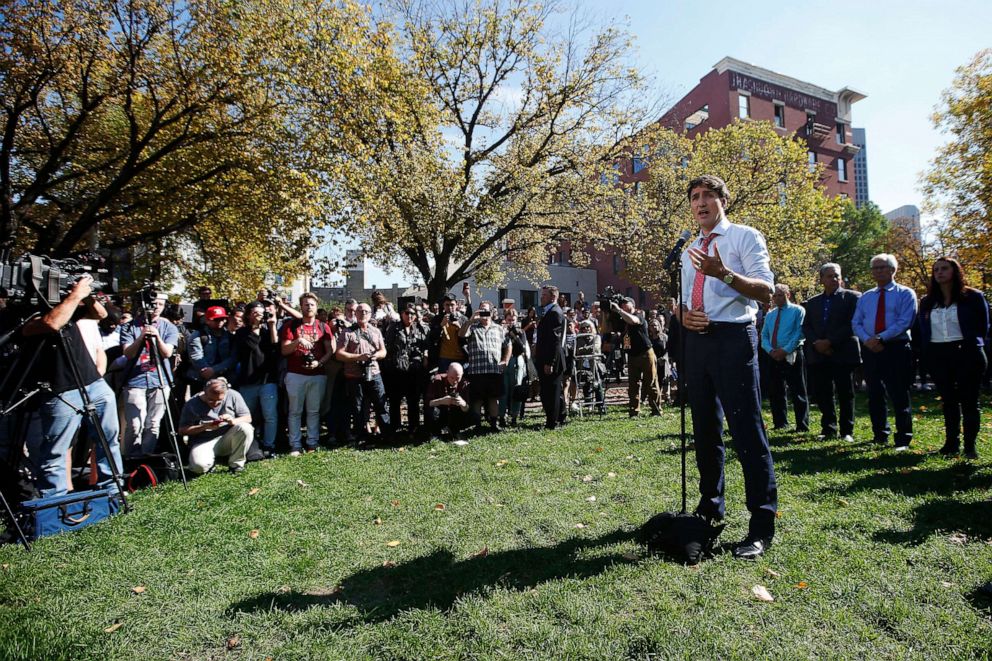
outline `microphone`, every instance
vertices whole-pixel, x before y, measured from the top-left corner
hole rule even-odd
[[[680,256],[682,248],[692,235],[691,230],[684,230],[681,234],[678,240],[666,259],[663,266],[664,271],[670,269]]]

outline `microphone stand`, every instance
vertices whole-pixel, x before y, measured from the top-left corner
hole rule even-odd
[[[686,333],[684,325],[680,319],[679,324],[679,352],[677,369],[678,379],[678,392],[680,411],[681,477],[681,514],[687,514],[687,443],[686,430],[686,405],[687,399],[685,387],[685,359]],[[671,265],[670,280],[675,286],[676,309],[682,311],[682,278],[681,259]]]

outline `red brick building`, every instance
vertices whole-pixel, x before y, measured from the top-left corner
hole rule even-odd
[[[862,93],[847,87],[836,92],[726,56],[661,118],[661,123],[672,130],[686,132],[691,138],[711,128],[721,128],[730,124],[734,119],[766,121],[771,123],[781,135],[794,134],[807,142],[810,164],[815,162],[824,166],[822,181],[829,194],[855,198],[854,157],[859,149],[852,141],[851,106],[866,97]]]

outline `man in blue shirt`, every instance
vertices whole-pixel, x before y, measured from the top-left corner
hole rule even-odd
[[[899,265],[894,255],[882,253],[873,257],[870,263],[872,276],[878,285],[862,295],[858,301],[852,321],[852,327],[863,347],[862,354],[865,376],[868,388],[869,409],[875,443],[886,445],[890,431],[885,393],[891,398],[896,420],[895,451],[907,450],[912,439],[912,419],[910,393],[912,374],[912,354],[910,346],[910,330],[917,312],[917,299],[914,291],[895,282],[894,277]]]
[[[692,416],[696,459],[700,477],[700,500],[695,512],[710,520],[722,520],[725,510],[723,421],[726,417],[743,471],[747,506],[751,514],[747,537],[733,549],[734,557],[752,559],[762,556],[772,541],[777,508],[777,487],[770,450],[762,418],[757,369],[758,336],[755,321],[759,303],[766,303],[771,299],[773,278],[764,237],[755,229],[729,222],[724,212],[731,199],[725,183],[716,176],[706,175],[692,180],[687,189],[691,211],[701,234],[682,257],[682,293],[681,322],[685,331],[686,381]]]
[[[774,430],[785,430],[788,426],[788,415],[786,393],[787,384],[796,418],[796,431],[802,433],[809,432],[809,406],[802,345],[804,340],[802,333],[802,327],[805,316],[805,308],[789,303],[790,289],[786,284],[777,284],[772,298],[776,306],[765,318],[761,336],[761,346],[771,359],[768,380],[768,393],[772,413]]]

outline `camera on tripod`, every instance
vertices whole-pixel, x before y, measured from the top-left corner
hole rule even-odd
[[[94,292],[115,293],[116,287],[116,279],[98,279],[97,275],[108,274],[107,270],[103,267],[104,259],[97,254],[89,253],[76,258],[54,259],[49,257],[24,254],[20,258],[12,259],[5,253],[0,256],[0,293],[8,298],[10,304],[20,303],[35,306],[41,304],[53,307],[67,296],[81,276],[89,274],[95,277],[90,286]]]
[[[625,296],[615,291],[612,286],[607,286],[601,293],[597,295],[597,300],[600,304],[602,324],[602,332],[611,332],[618,331],[623,328],[623,321],[621,317],[611,309],[611,303],[615,303],[621,307],[627,300]]]
[[[153,281],[146,280],[139,289],[135,290],[132,294],[132,300],[135,308],[146,314],[146,318],[150,316],[156,305],[156,301],[162,296],[161,288],[159,284]]]

